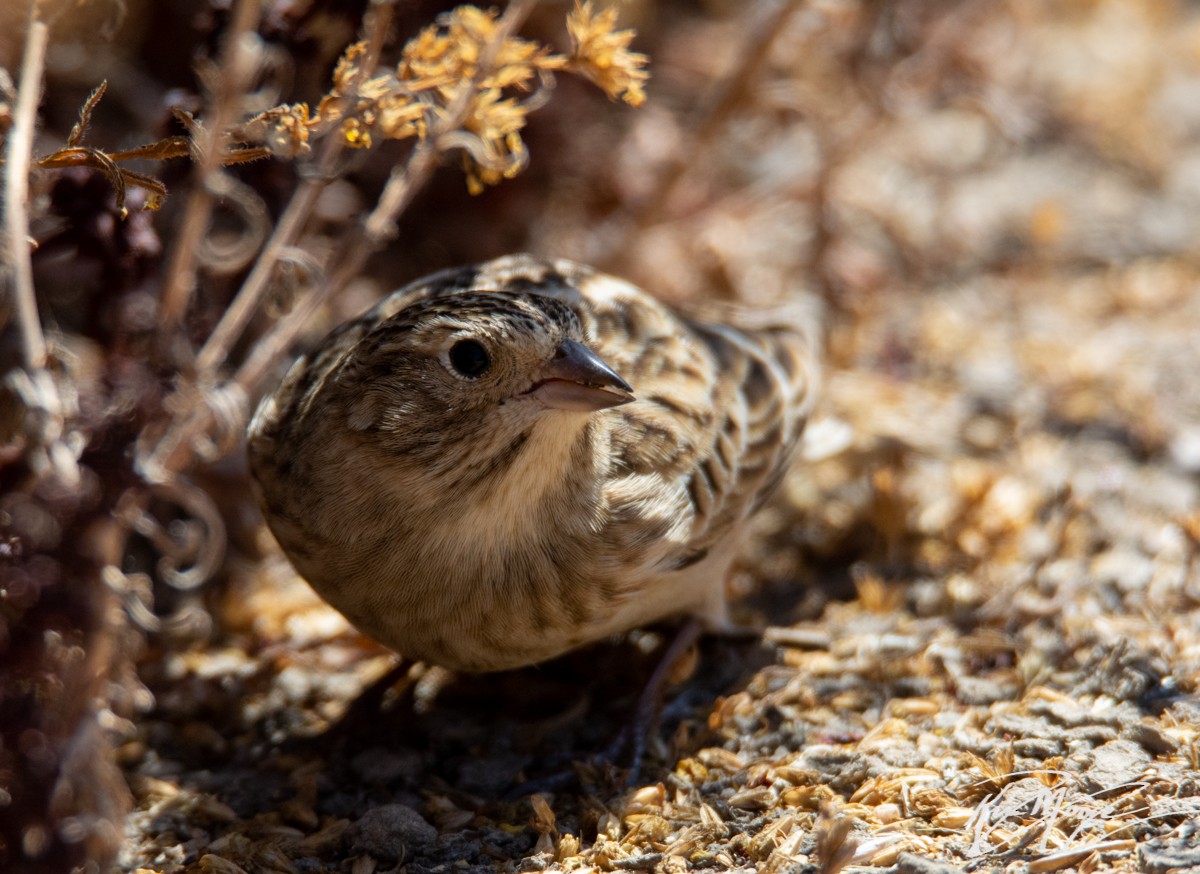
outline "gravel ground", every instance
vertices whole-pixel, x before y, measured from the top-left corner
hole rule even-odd
[[[390,675],[395,659],[356,636],[276,559],[246,570],[223,604],[222,633],[210,648],[165,656],[149,679],[159,704],[124,751],[139,801],[124,865],[159,870],[319,870],[338,863],[352,870],[657,870],[880,866],[923,872],[931,858],[965,868],[1164,870],[1200,864],[1194,822],[1200,815],[1200,702],[1195,693],[1200,647],[1195,566],[1200,533],[1194,412],[1200,399],[1191,376],[1200,298],[1161,264],[1143,264],[1051,288],[1023,277],[986,279],[932,292],[892,295],[856,326],[856,362],[830,372],[825,415],[853,429],[851,444],[831,458],[796,465],[744,568],[742,582],[758,581],[749,609],[770,626],[760,641],[705,641],[671,699],[637,783],[625,788],[622,773],[585,764],[627,723],[637,691],[652,667],[656,635],[645,634],[537,668],[486,678],[452,678],[435,671]],[[529,799],[526,781],[555,788]]]

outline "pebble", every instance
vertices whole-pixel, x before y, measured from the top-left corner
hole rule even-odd
[[[1115,790],[1129,785],[1141,778],[1151,761],[1151,757],[1141,745],[1132,741],[1119,739],[1108,742],[1094,751],[1090,767],[1083,773],[1083,787],[1089,794]]]
[[[412,851],[429,846],[437,839],[437,830],[412,808],[399,804],[388,804],[370,810],[357,820],[350,830],[349,839],[352,846],[377,858],[392,861],[412,856]]]

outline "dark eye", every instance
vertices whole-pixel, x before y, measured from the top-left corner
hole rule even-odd
[[[460,375],[470,378],[477,378],[487,371],[490,365],[491,361],[487,351],[483,345],[476,340],[460,340],[449,349],[449,359],[452,366]]]

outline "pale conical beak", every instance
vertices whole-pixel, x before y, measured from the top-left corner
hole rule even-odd
[[[560,344],[554,357],[541,371],[537,382],[529,394],[549,407],[578,412],[592,412],[634,401],[633,388],[586,346],[574,340],[565,340]]]

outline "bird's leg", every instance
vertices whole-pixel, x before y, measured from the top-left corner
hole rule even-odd
[[[683,656],[697,641],[704,627],[701,621],[690,617],[676,632],[639,696],[632,722],[625,727],[610,746],[596,760],[597,765],[615,762],[626,747],[630,748],[629,762],[631,769],[626,783],[635,783],[639,773],[649,735],[656,728],[661,712],[667,684],[672,670]]]
[[[409,660],[401,658],[382,675],[361,691],[337,720],[318,736],[322,746],[331,748],[338,745],[354,744],[359,737],[371,734],[377,725],[380,712],[385,709],[385,700],[392,694],[396,694],[401,700],[413,697],[419,666]],[[401,686],[398,692],[394,691],[397,686]]]
[[[689,618],[676,632],[639,695],[631,720],[622,728],[609,746],[586,763],[598,769],[619,763],[624,751],[629,748],[629,774],[625,782],[632,783],[638,776],[648,737],[655,728],[661,712],[665,691],[673,669],[699,637],[705,626],[701,619]],[[574,767],[542,777],[523,782],[508,792],[507,797],[516,798],[537,792],[556,792],[579,778],[579,773]]]

